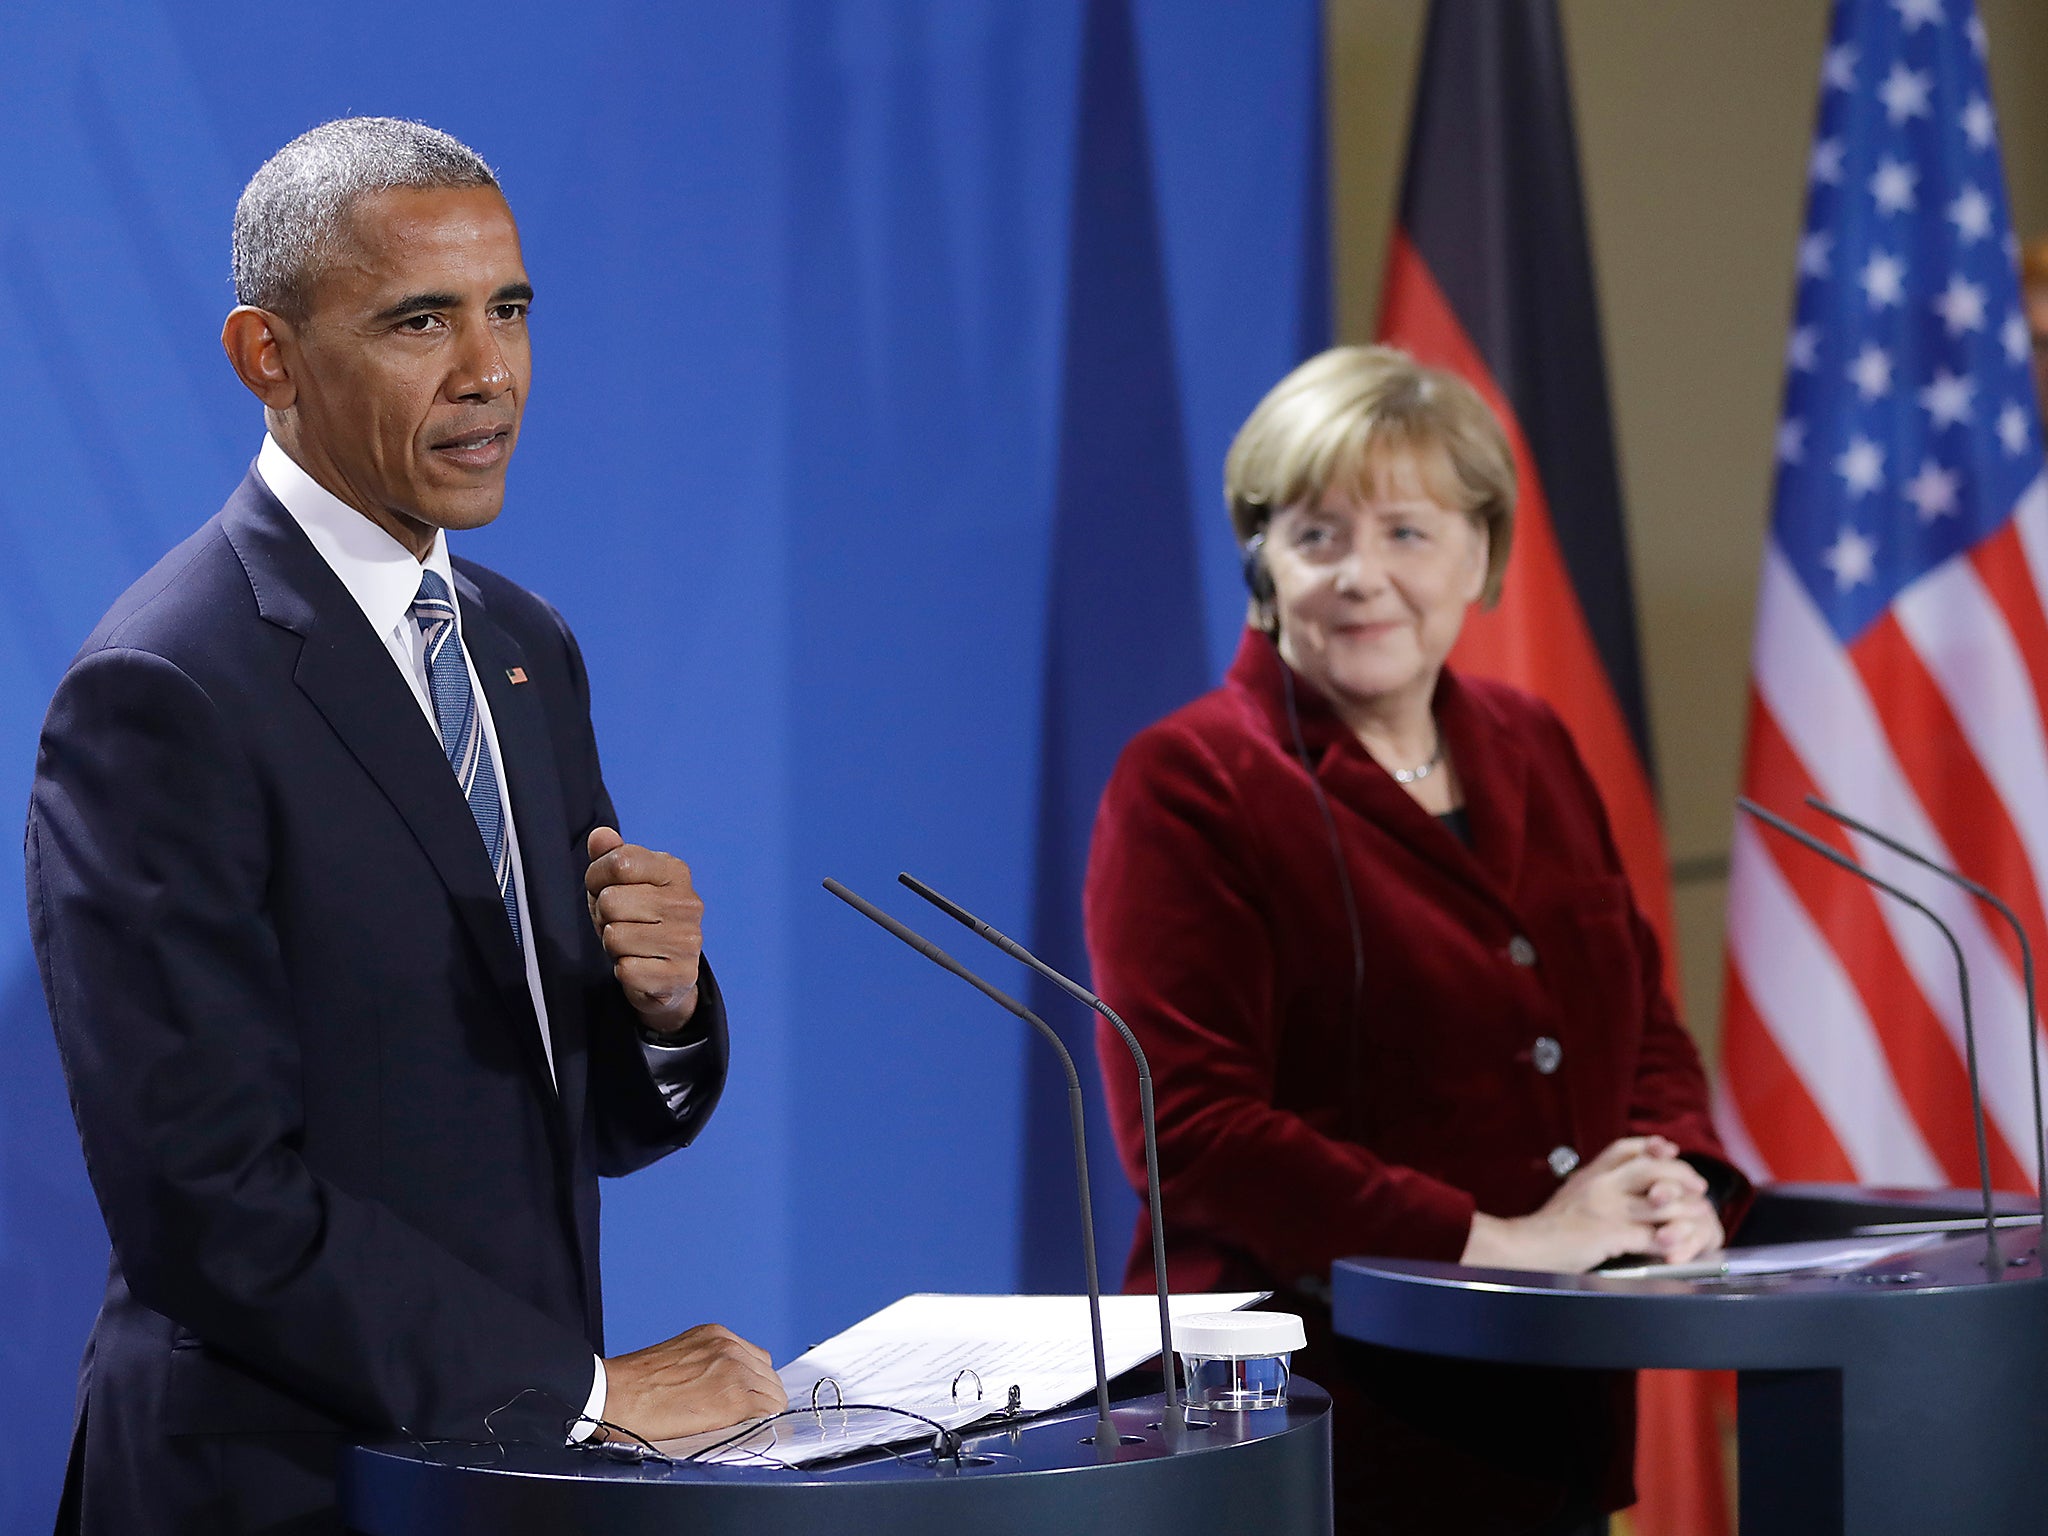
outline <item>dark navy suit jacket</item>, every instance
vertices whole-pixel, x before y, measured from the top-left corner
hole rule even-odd
[[[723,1007],[706,970],[699,1072],[675,1110],[657,1088],[584,906],[585,836],[616,819],[599,771],[581,654],[553,608],[486,569],[455,561],[464,637],[494,714],[516,820],[560,1090],[552,1085],[523,969],[476,826],[431,727],[360,608],[253,474],[220,512],[116,602],[67,671],[45,722],[25,841],[32,933],[90,1174],[112,1241],[110,1283],[83,1365],[63,1527],[99,1532],[338,1530],[333,1481],[338,1447],[360,1436],[559,1439],[586,1399],[602,1343],[597,1176],[628,1173],[689,1140],[716,1103],[727,1061]]]

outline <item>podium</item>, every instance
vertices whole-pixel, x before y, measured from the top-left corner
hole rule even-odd
[[[1670,1280],[1478,1270],[1438,1262],[1359,1259],[1339,1262],[1332,1276],[1334,1326],[1348,1337],[1411,1351],[1503,1363],[1591,1369],[1696,1368],[1737,1371],[1741,1536],[1887,1536],[1954,1531],[1983,1536],[2048,1528],[2048,1297],[2038,1227],[2000,1231],[2001,1267],[1990,1270],[1981,1226],[1849,1273]],[[1842,1235],[1860,1224],[1969,1214],[1977,1195],[1899,1196],[1842,1187],[1797,1186],[1765,1193],[1751,1222],[1777,1242]]]
[[[1194,1529],[1259,1531],[1277,1536],[1327,1536],[1332,1528],[1328,1397],[1311,1383],[1295,1378],[1286,1407],[1240,1413],[1201,1413],[1213,1427],[1190,1431],[1178,1450],[1164,1443],[1160,1396],[1126,1399],[1113,1410],[1121,1433],[1139,1440],[1104,1465],[1084,1439],[1095,1426],[1093,1403],[1007,1427],[966,1433],[961,1467],[934,1467],[927,1448],[868,1455],[845,1464],[805,1468],[621,1464],[590,1452],[543,1446],[395,1442],[350,1448],[342,1467],[342,1508],[348,1529],[364,1536],[765,1536],[826,1531],[876,1531],[898,1536],[956,1536],[963,1531],[1020,1536],[1102,1530],[1125,1536],[1185,1536]]]

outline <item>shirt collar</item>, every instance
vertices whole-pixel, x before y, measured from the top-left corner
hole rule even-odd
[[[439,529],[424,563],[381,527],[319,484],[267,432],[255,464],[258,475],[351,594],[377,634],[386,636],[406,620],[419,589],[422,569],[437,572],[453,594],[455,585],[444,532]]]

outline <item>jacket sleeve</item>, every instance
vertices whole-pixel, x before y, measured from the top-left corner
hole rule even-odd
[[[316,1177],[301,1157],[303,1065],[282,954],[264,908],[271,852],[262,787],[212,698],[178,667],[151,653],[110,648],[79,660],[61,684],[44,729],[26,833],[27,883],[32,933],[86,1159],[119,1265],[134,1296],[297,1398],[351,1427],[429,1436],[558,1438],[591,1389],[592,1355],[585,1338],[511,1295],[377,1203]]]
[[[685,1033],[684,1050],[646,1049],[636,1016],[600,950],[585,991],[599,1173],[610,1178],[631,1173],[690,1143],[707,1122],[722,1094],[729,1065],[729,1040],[725,1005],[707,958],[701,969],[698,1006]],[[570,803],[572,869],[586,868],[588,835],[599,825],[620,829],[616,810],[603,780],[590,713],[590,686],[580,647],[560,614],[549,608],[565,652],[583,758],[564,782],[588,786],[588,798]]]
[[[1463,1252],[1475,1206],[1471,1196],[1415,1169],[1389,1162],[1275,1105],[1279,989],[1268,903],[1246,852],[1247,820],[1229,776],[1200,739],[1170,723],[1146,731],[1129,746],[1111,779],[1096,822],[1086,886],[1086,929],[1098,990],[1127,1020],[1149,1057],[1155,1081],[1162,1200],[1172,1229],[1195,1232],[1248,1256],[1277,1280],[1326,1279],[1332,1260],[1357,1253],[1456,1259]],[[1134,1181],[1144,1177],[1136,1071],[1119,1040],[1099,1033],[1098,1045],[1119,1145]]]

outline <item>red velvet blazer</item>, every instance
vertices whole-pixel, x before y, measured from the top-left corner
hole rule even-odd
[[[1140,733],[1123,752],[1098,813],[1087,876],[1085,921],[1096,986],[1145,1045],[1155,1078],[1162,1191],[1172,1282],[1177,1289],[1276,1287],[1323,1280],[1342,1255],[1459,1258],[1475,1208],[1506,1218],[1535,1211],[1558,1187],[1565,1149],[1587,1159],[1620,1135],[1658,1131],[1687,1151],[1726,1160],[1709,1122],[1706,1078],[1663,988],[1659,945],[1633,901],[1597,793],[1563,726],[1544,702],[1502,684],[1443,673],[1433,707],[1467,800],[1469,850],[1378,766],[1318,695],[1296,679],[1301,732],[1332,811],[1362,930],[1364,976],[1354,1012],[1353,949],[1329,833],[1288,730],[1279,657],[1265,636],[1249,631],[1224,685]],[[1134,1067],[1106,1026],[1097,1043],[1122,1158],[1135,1184],[1144,1182]],[[1128,1283],[1150,1289],[1149,1243],[1141,1220]]]

